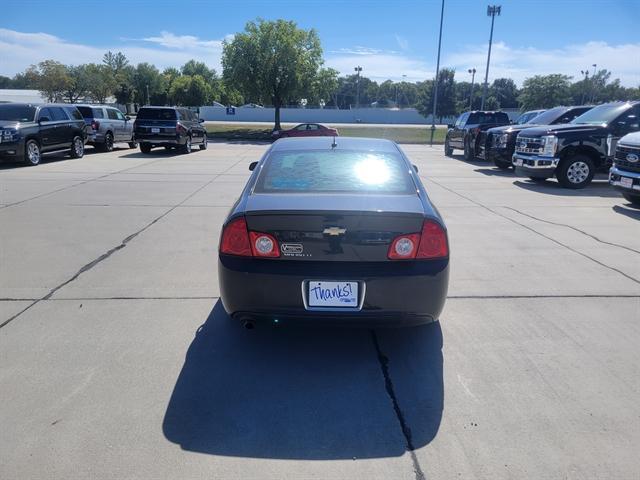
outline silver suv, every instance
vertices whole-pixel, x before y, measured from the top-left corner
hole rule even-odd
[[[113,151],[114,144],[123,142],[128,143],[130,148],[136,148],[137,144],[133,138],[133,121],[116,108],[103,105],[76,105],[84,118],[87,128],[88,139],[87,143],[102,151]]]

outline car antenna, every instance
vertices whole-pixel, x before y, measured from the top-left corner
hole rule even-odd
[[[331,146],[332,150],[333,149],[338,146],[337,145],[335,136],[334,134]]]

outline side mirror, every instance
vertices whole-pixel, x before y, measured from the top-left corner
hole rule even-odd
[[[249,168],[250,171],[254,171],[258,163],[259,162],[255,161],[250,163]]]
[[[125,116],[125,121],[130,121],[131,120],[130,116]]]
[[[203,119],[199,119],[199,123],[203,123],[206,121]]]
[[[418,170],[419,171],[417,166],[414,164],[412,166],[416,174],[417,172],[418,174]]]

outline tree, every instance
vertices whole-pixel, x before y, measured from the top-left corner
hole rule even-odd
[[[158,69],[153,65],[145,62],[138,64],[135,68],[135,72],[133,77],[134,95],[135,100],[138,104],[145,105],[163,105],[167,102],[166,79],[160,73]]]
[[[295,22],[282,20],[268,21],[260,19],[246,24],[244,32],[236,34],[232,41],[225,41],[223,45],[222,61],[225,83],[234,85],[245,97],[256,98],[270,102],[275,108],[274,129],[280,130],[280,110],[283,102],[292,97],[298,97],[307,92],[322,63],[322,50],[319,38],[315,30],[305,30],[297,28]]]
[[[517,101],[518,91],[517,86],[513,80],[508,78],[498,78],[493,81],[489,91],[489,95],[494,97],[497,104],[497,108],[518,108],[518,99]]]
[[[42,96],[46,97],[49,102],[60,101],[72,81],[66,66],[61,63],[53,60],[45,60],[37,65],[33,65],[26,70],[25,75],[34,79],[36,85]]]
[[[66,67],[67,73],[69,80],[66,84],[64,95],[65,99],[70,103],[77,103],[80,98],[86,96],[89,88],[89,84],[86,72],[86,65],[80,65],[76,66],[70,65]]]
[[[113,92],[117,103],[125,104],[133,100],[134,93],[134,86],[135,68],[129,64],[128,60],[122,52],[113,53],[109,50],[103,57],[103,63],[109,70],[116,84]]]
[[[225,105],[240,105],[244,104],[244,98],[238,90],[222,82],[222,87],[220,95],[220,102]]]
[[[196,75],[192,76],[188,75],[182,75],[174,80],[169,90],[169,97],[174,104],[182,106],[199,106],[208,104],[211,100],[211,88],[201,75]]]
[[[455,69],[444,68],[439,72],[438,79],[438,95],[436,107],[436,115],[441,121],[442,117],[455,115],[457,112],[455,78]],[[417,107],[419,113],[426,117],[432,114],[433,109],[434,81],[429,81],[422,82],[418,96]]]
[[[85,66],[85,74],[87,81],[87,94],[94,101],[98,103],[106,103],[108,97],[112,95],[117,84],[116,79],[112,76],[108,65],[91,63],[86,65]]]
[[[310,104],[319,105],[321,101],[327,104],[333,101],[335,104],[335,94],[338,88],[338,71],[331,68],[320,68],[312,83],[309,98],[310,96]]]
[[[550,108],[560,105],[570,105],[572,99],[570,85],[570,81],[571,77],[560,74],[552,74],[548,75],[538,75],[528,78],[523,82],[523,86],[519,95],[518,100],[522,109],[527,110],[546,108]]]

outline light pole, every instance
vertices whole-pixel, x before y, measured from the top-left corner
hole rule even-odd
[[[593,68],[594,68],[592,78],[592,89],[591,102],[590,102],[592,105],[595,99],[596,89],[596,78],[597,68],[597,64],[592,64]]]
[[[437,61],[435,81],[434,89],[434,93],[432,113],[432,120],[430,140],[430,146],[433,147],[433,139],[436,127],[435,126],[436,107],[437,103],[438,87],[439,68],[441,48],[442,31],[443,23],[443,19],[445,0],[442,0],[439,34]]]
[[[490,61],[493,34],[495,17],[496,15],[500,16],[501,12],[501,6],[497,5],[491,5],[487,7],[487,16],[492,16],[491,29],[489,43],[488,53],[483,91],[481,103],[481,110],[484,110],[484,105],[487,93],[488,85],[488,76]]]
[[[472,107],[473,94],[474,80],[476,71],[475,67],[471,69],[468,69],[468,74],[469,72],[472,76],[472,80],[470,90],[470,97],[469,108],[471,111]]]
[[[357,89],[356,100],[356,108],[359,108],[359,92],[360,74],[361,70],[362,72],[362,67],[357,65],[354,69],[355,72],[356,70],[357,77],[356,81],[357,85],[356,84]]]
[[[586,95],[588,86],[588,77],[589,73],[588,69],[584,69],[586,70],[581,70],[581,74],[584,75],[583,91],[582,96],[581,105],[584,105],[586,99]]]

